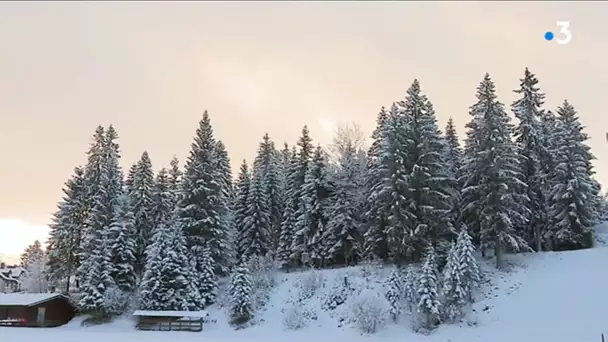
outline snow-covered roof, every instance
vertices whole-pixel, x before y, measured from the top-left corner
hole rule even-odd
[[[8,274],[9,275],[14,278],[18,278],[19,277],[25,272],[26,272],[25,268],[21,267],[3,267],[5,268],[0,268],[0,273]]]
[[[8,277],[4,275],[5,274],[0,272],[0,280],[6,281],[9,282],[13,282],[18,283],[19,281],[17,279],[11,278]]]
[[[140,310],[136,310],[133,314],[133,316],[138,316],[161,317],[187,317],[204,318],[209,315],[207,311],[156,311]]]
[[[64,297],[63,295],[56,293],[0,293],[0,306],[32,306],[49,300],[58,297]]]

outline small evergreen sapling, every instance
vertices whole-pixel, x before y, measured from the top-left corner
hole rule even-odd
[[[457,258],[460,262],[459,271],[461,283],[465,292],[467,300],[472,303],[473,301],[472,291],[480,284],[480,272],[474,255],[475,249],[471,237],[463,225],[463,228],[459,234],[456,245],[456,250]]]
[[[414,308],[416,307],[418,301],[417,288],[417,281],[416,270],[413,266],[409,266],[406,271],[404,285],[404,298],[403,298],[407,308],[410,313],[414,312]]]
[[[443,271],[443,283],[442,292],[444,308],[444,314],[448,320],[452,321],[461,316],[462,312],[462,307],[465,303],[468,295],[465,291],[462,285],[462,270],[459,258],[457,246],[454,242],[448,255],[447,262]]]
[[[245,324],[251,319],[253,314],[251,297],[252,291],[252,283],[249,270],[244,264],[235,269],[230,280],[229,291],[231,299],[231,323],[238,326]]]
[[[385,296],[390,306],[389,312],[394,323],[397,321],[401,312],[401,308],[402,290],[403,286],[401,277],[396,267],[391,273],[387,281],[387,290]]]
[[[422,315],[424,320],[423,324],[424,328],[429,329],[433,328],[439,323],[440,319],[439,315],[440,313],[441,304],[439,300],[438,289],[437,269],[435,252],[433,247],[429,246],[426,252],[418,283],[417,293],[419,297],[419,301],[417,307],[418,312]]]

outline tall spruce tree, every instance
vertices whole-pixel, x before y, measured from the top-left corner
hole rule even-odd
[[[249,190],[246,202],[247,207],[246,214],[242,231],[242,240],[239,242],[242,247],[243,256],[244,260],[248,260],[252,257],[266,256],[271,251],[272,245],[272,238],[269,205],[269,201],[267,196],[265,178],[260,174],[254,173]]]
[[[122,174],[119,165],[119,147],[116,141],[118,135],[113,126],[109,126],[102,139],[99,159],[100,165],[97,192],[93,199],[93,204],[87,220],[88,230],[85,244],[87,253],[83,255],[83,259],[80,267],[83,278],[81,289],[82,295],[79,302],[79,306],[83,312],[104,312],[106,308],[103,300],[106,290],[117,285],[112,277],[113,267],[111,250],[112,242],[117,238],[111,228],[112,220],[116,217],[123,191]]]
[[[529,200],[526,194],[526,186],[521,179],[522,175],[518,160],[517,149],[511,138],[513,127],[502,103],[498,101],[495,92],[495,85],[487,73],[478,88],[476,96],[478,100],[471,108],[472,121],[468,125],[466,154],[463,169],[464,184],[461,207],[466,215],[467,223],[479,229],[478,233],[482,248],[494,247],[497,267],[502,267],[503,254],[505,250],[516,251],[528,248],[526,241],[516,234],[515,226],[525,224],[528,211],[526,205]]]
[[[318,146],[315,151],[313,158],[306,173],[305,182],[302,187],[300,199],[301,203],[296,214],[297,219],[295,227],[294,239],[292,245],[292,258],[300,260],[307,259],[315,265],[322,267],[324,265],[326,248],[323,239],[325,235],[325,227],[328,221],[327,213],[329,204],[329,198],[332,192],[332,188],[329,182],[326,157],[322,148]]]
[[[454,233],[450,218],[451,206],[453,198],[455,180],[450,173],[445,156],[445,144],[437,125],[435,114],[432,104],[421,92],[419,82],[415,79],[407,93],[405,101],[401,102],[403,118],[408,128],[405,132],[405,160],[408,198],[405,205],[411,216],[406,222],[410,236],[414,236],[410,247],[412,255],[407,256],[416,262],[421,259],[428,244],[432,244],[441,256],[446,256],[449,249],[449,241]]]
[[[296,219],[296,213],[299,200],[299,188],[297,184],[298,165],[297,152],[295,146],[292,149],[289,164],[284,167],[284,180],[285,206],[280,231],[279,241],[276,256],[276,258],[283,267],[288,267],[290,263],[291,249],[292,242],[294,238]]]
[[[151,231],[154,225],[151,212],[153,191],[154,187],[154,174],[151,161],[148,152],[144,150],[140,159],[136,164],[132,177],[131,186],[127,189],[134,217],[134,224],[136,243],[135,255],[136,259],[136,272],[140,277],[143,272],[143,266],[145,262],[145,251],[150,241]]]
[[[66,182],[63,190],[64,196],[62,200],[58,205],[58,209],[53,215],[53,222],[50,226],[49,238],[47,249],[49,251],[48,262],[49,276],[52,282],[63,284],[65,293],[69,293],[71,284],[75,279],[76,270],[80,267],[81,243],[87,218],[86,203],[86,185],[84,177],[84,169],[77,166],[74,170],[74,175]]]
[[[551,221],[551,226],[547,234],[553,250],[564,250],[586,248],[591,247],[593,243],[593,226],[595,222],[596,215],[593,203],[596,190],[592,179],[593,171],[591,161],[594,158],[585,142],[588,138],[587,134],[583,132],[584,127],[580,124],[576,110],[567,100],[557,111],[558,118],[556,133],[560,140],[555,152],[555,168],[551,176],[553,185],[550,194],[550,206],[549,210]]]
[[[460,196],[462,189],[462,184],[460,183],[463,159],[463,153],[453,119],[450,117],[446,125],[445,132],[445,139],[446,145],[445,156],[450,175],[454,179],[453,184],[453,188],[451,206],[452,208],[451,219],[457,226],[457,222],[460,217]]]
[[[162,168],[157,174],[155,179],[154,186],[152,193],[150,208],[150,216],[152,224],[151,235],[152,237],[154,229],[170,219],[172,217],[175,206],[173,197],[171,179],[166,169]]]
[[[135,255],[136,242],[135,237],[134,217],[130,204],[130,197],[126,195],[122,195],[119,199],[118,205],[109,228],[109,233],[113,239],[111,242],[111,258],[112,268],[111,275],[118,288],[122,291],[130,293],[134,291],[136,282],[135,264],[136,260]]]
[[[381,200],[381,196],[385,194],[380,191],[382,185],[385,168],[382,167],[381,160],[381,149],[383,141],[386,137],[384,133],[387,125],[388,114],[383,106],[378,114],[376,127],[372,134],[372,143],[367,155],[367,173],[365,186],[369,199],[364,207],[365,212],[362,216],[364,229],[363,238],[363,254],[365,258],[370,259],[375,258],[383,260],[387,260],[389,255],[388,251],[387,238],[385,232],[388,225],[388,211],[386,206],[386,202]]]
[[[262,141],[259,145],[253,168],[255,174],[262,178],[265,185],[265,191],[268,202],[268,215],[270,220],[272,241],[272,252],[275,253],[278,247],[282,217],[284,206],[283,200],[281,176],[282,156],[279,151],[276,150],[274,142],[270,138],[267,132],[263,137]]]
[[[222,260],[225,234],[227,229],[221,215],[225,209],[225,204],[222,199],[221,176],[217,168],[216,153],[216,142],[208,113],[205,111],[198,127],[185,168],[181,183],[181,191],[177,211],[180,223],[184,233],[199,280],[199,284],[204,302],[200,304],[204,306],[211,304],[215,298],[214,290],[217,286],[216,271],[221,270],[215,260]],[[212,265],[215,269],[209,270],[208,265]]]
[[[362,199],[360,193],[362,187],[361,180],[364,175],[359,163],[357,152],[352,145],[348,144],[341,153],[337,173],[332,177],[334,184],[334,191],[330,199],[331,203],[327,215],[328,222],[326,227],[327,229],[323,238],[327,250],[323,253],[331,264],[343,264],[348,265],[359,260],[362,255],[362,240],[360,234],[361,219],[358,211],[361,207]]]
[[[386,244],[389,259],[398,264],[408,261],[414,253],[416,246],[414,242],[414,232],[410,230],[416,218],[408,206],[408,200],[410,196],[408,178],[409,172],[407,168],[408,157],[407,152],[407,137],[410,129],[408,123],[400,113],[397,105],[393,104],[382,130],[378,164],[376,169],[370,170],[376,182],[371,188],[370,199],[375,205],[372,211],[369,215],[371,223],[370,229],[374,234],[368,234],[368,239],[373,237],[377,240],[367,244]]]
[[[547,215],[545,186],[544,182],[547,178],[547,174],[545,173],[541,164],[543,155],[546,155],[540,120],[543,114],[544,95],[539,91],[537,78],[526,67],[523,80],[521,79],[520,88],[514,91],[521,97],[512,104],[512,109],[519,122],[515,129],[515,140],[519,149],[519,161],[522,171],[522,181],[527,185],[528,207],[527,223],[522,229],[522,235],[530,246],[534,246],[536,251],[542,251],[542,238],[546,227]]]
[[[248,203],[247,203],[249,195],[251,183],[251,177],[246,160],[243,160],[240,169],[236,183],[235,190],[235,198],[233,208],[233,220],[237,236],[237,243],[236,250],[241,262],[247,246],[243,243],[248,240],[245,238],[248,215]]]
[[[217,240],[220,248],[223,252],[213,257],[217,265],[216,271],[220,275],[227,275],[234,262],[236,257],[235,242],[233,238],[234,233],[234,226],[232,214],[230,208],[232,204],[234,197],[232,179],[232,172],[230,166],[230,160],[225,146],[221,140],[216,143],[215,156],[215,160],[217,164],[217,172],[220,179],[220,199],[222,203],[219,214],[222,221],[220,224],[223,234]]]

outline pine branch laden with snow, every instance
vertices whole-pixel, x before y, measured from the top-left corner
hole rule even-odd
[[[252,282],[249,270],[246,266],[242,265],[236,268],[232,273],[228,290],[230,294],[231,302],[231,306],[230,310],[231,316],[231,323],[238,326],[242,325],[250,321],[253,315],[252,300]]]
[[[428,246],[424,260],[418,279],[417,295],[419,299],[417,306],[417,312],[423,317],[423,327],[427,329],[431,329],[438,325],[440,321],[440,311],[442,306],[439,300],[439,292],[437,274],[436,256],[433,247]]]

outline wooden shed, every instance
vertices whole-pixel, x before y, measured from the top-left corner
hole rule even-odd
[[[56,327],[68,323],[75,315],[76,311],[74,307],[66,296],[60,294],[46,293],[9,293],[7,294],[0,294],[0,325],[5,326],[46,327]]]
[[[139,330],[175,331],[190,331],[199,332],[203,330],[203,323],[205,318],[208,317],[208,312],[204,311],[158,311],[136,310],[132,315],[137,318],[137,324],[136,328]]]

